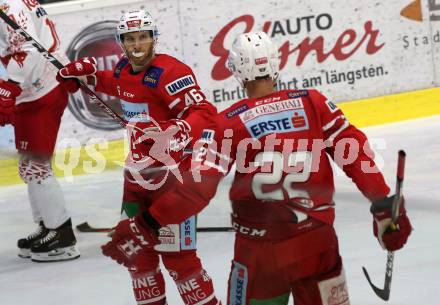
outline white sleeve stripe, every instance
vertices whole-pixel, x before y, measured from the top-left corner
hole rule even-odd
[[[186,129],[190,131],[191,131],[191,127],[188,122],[184,120],[180,120],[180,121],[184,126],[185,124]]]
[[[190,109],[191,106],[194,106],[192,105],[188,105],[190,106],[187,106],[176,116],[179,120],[187,110]],[[208,104],[210,103],[202,102],[198,102],[200,103],[194,104],[198,106]]]
[[[342,119],[346,120],[345,119],[344,115],[340,115],[334,119],[330,122],[322,127],[322,128],[324,132],[328,130],[329,129],[334,126],[334,125],[338,119]]]
[[[231,158],[228,156],[224,154],[217,152],[217,151],[210,148],[208,150],[213,154],[217,156],[221,159],[225,160],[229,162],[231,161]]]
[[[212,162],[208,161],[204,161],[204,165],[206,165],[210,167],[211,168],[215,169],[220,172],[226,174],[227,172],[227,170],[226,170],[222,167]]]
[[[177,114],[176,118],[181,119],[183,115],[189,108],[190,107],[186,107],[178,114]]]
[[[179,98],[177,98],[168,105],[170,109],[172,109],[182,100]]]
[[[327,141],[333,141],[337,136],[339,134],[349,126],[349,122],[347,121],[345,121],[343,125],[337,130],[332,134],[329,136]]]
[[[334,209],[334,206],[332,205],[322,205],[324,206],[320,206],[312,210],[314,211],[312,212],[319,211],[330,209]]]

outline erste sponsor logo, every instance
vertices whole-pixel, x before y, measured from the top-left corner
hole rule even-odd
[[[274,133],[280,133],[295,132],[305,130],[309,128],[307,117],[304,109],[299,109],[295,110],[291,110],[267,115],[263,115],[255,119],[253,119],[245,123],[245,125],[252,137],[257,139],[269,134]]]
[[[184,222],[184,242],[186,246],[188,246],[192,243],[192,239],[191,234],[192,236],[192,230],[191,221],[192,220],[188,219]]]

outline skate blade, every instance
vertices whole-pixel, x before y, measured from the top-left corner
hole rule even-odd
[[[52,250],[48,252],[40,253],[31,252],[31,260],[35,262],[51,262],[66,261],[75,259],[80,257],[80,253],[76,246],[72,246],[68,247],[62,248]]]
[[[27,258],[31,258],[31,254],[30,249],[19,249],[18,257],[19,255],[19,257],[27,259]]]

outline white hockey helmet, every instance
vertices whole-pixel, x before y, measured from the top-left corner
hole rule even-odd
[[[250,81],[263,78],[269,75],[275,82],[279,75],[279,67],[280,61],[278,55],[278,49],[272,42],[266,33],[262,32],[252,32],[248,33],[240,34],[233,43],[228,58],[228,65],[229,69],[237,79],[242,86],[245,81]]]
[[[146,10],[134,10],[136,11],[131,11],[122,15],[118,24],[116,34],[118,43],[122,44],[123,39],[122,35],[126,33],[144,31],[151,31],[152,37],[156,43],[158,32],[157,27],[150,13]]]

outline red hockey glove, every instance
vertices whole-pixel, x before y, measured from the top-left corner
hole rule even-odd
[[[80,83],[79,83],[78,79],[64,79],[57,75],[56,80],[70,93],[74,93],[78,91],[80,87]]]
[[[138,266],[138,261],[142,259],[142,255],[143,249],[155,247],[154,246],[159,243],[158,236],[158,231],[160,226],[154,218],[145,211],[143,214],[127,219],[120,221],[114,230],[113,236],[111,241],[101,247],[103,254],[114,260],[119,264],[123,265],[128,268]]]
[[[16,97],[21,94],[22,90],[18,85],[12,82],[0,79],[0,126],[3,126],[7,124],[13,123],[14,119],[14,112]]]
[[[371,209],[373,216],[373,232],[383,249],[390,251],[395,251],[401,249],[405,244],[411,232],[412,228],[411,224],[406,214],[406,210],[404,206],[404,200],[403,196],[400,204],[399,215],[396,221],[397,228],[395,231],[390,227],[391,223],[391,211],[392,203],[396,195],[392,196],[373,202]]]
[[[76,92],[79,88],[79,84],[77,79],[79,79],[90,85],[96,85],[96,78],[95,74],[97,71],[97,60],[93,57],[86,57],[70,63],[66,65],[61,69],[59,71],[56,78],[61,83],[65,86],[68,91],[72,93]]]

